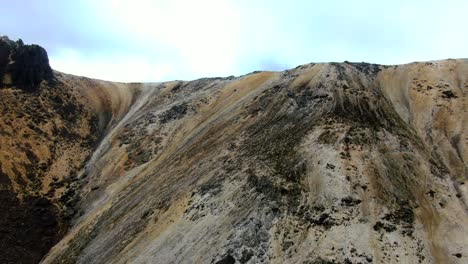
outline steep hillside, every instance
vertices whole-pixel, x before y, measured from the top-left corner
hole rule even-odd
[[[47,204],[48,215],[57,216],[57,222],[43,230],[53,234],[38,256],[60,239],[41,263],[466,263],[468,256],[467,157],[467,118],[468,60],[448,60],[395,66],[385,66],[363,63],[329,63],[304,65],[284,72],[257,72],[240,77],[214,78],[153,84],[125,84],[104,82],[55,72],[53,78],[44,78],[37,89],[25,89],[9,84],[0,90],[2,101],[0,126],[1,194],[13,201],[0,209],[10,212],[11,217],[0,216],[8,239],[0,238],[2,249],[12,249],[13,234],[25,229],[17,224],[18,215],[44,226],[35,216],[35,204]],[[41,243],[37,239],[18,244],[17,250],[2,256],[21,262],[20,251],[36,250],[31,243]],[[11,208],[24,208],[20,213]]]
[[[81,184],[77,181],[80,171],[95,149],[107,128],[120,119],[126,112],[132,103],[134,89],[129,85],[115,84],[55,73],[50,68],[45,50],[37,45],[25,45],[20,41],[14,42],[3,36],[0,41],[0,68],[2,84],[0,90],[0,246],[0,263],[38,263],[46,252],[66,233],[71,219],[76,213],[74,207],[79,197],[78,192]]]

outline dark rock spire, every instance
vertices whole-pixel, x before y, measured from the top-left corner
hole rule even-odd
[[[37,45],[24,45],[21,39],[15,42],[3,35],[0,39],[0,71],[1,87],[15,87],[30,92],[38,90],[40,83],[44,80],[49,81],[53,79],[53,72],[49,64],[47,53],[44,48]]]

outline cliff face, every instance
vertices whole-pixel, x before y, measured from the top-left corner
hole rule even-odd
[[[51,157],[39,179],[38,197],[47,197],[59,217],[71,228],[43,259],[42,263],[368,263],[465,263],[468,256],[466,187],[467,171],[467,106],[465,93],[468,87],[468,60],[447,60],[396,66],[385,66],[362,63],[330,63],[305,65],[283,72],[258,72],[239,77],[201,79],[189,82],[178,81],[154,84],[118,84],[55,73],[55,84],[42,83],[41,95],[31,95],[14,88],[0,89],[1,93],[12,93],[10,104],[1,104],[1,110],[11,115],[12,124],[1,123],[0,139],[25,147],[14,151],[1,146],[2,174],[10,195],[25,192],[13,169],[24,165],[28,149],[34,153],[43,147]],[[11,129],[25,129],[35,121],[28,117],[21,119],[13,113],[26,111],[15,103],[41,96],[46,91],[56,91],[59,98],[70,93],[69,102],[81,106],[74,117],[66,117],[53,112],[46,122],[63,124],[67,131],[78,130],[72,138],[63,138],[52,132],[39,132],[32,138],[40,144],[29,144]],[[17,170],[21,176],[37,169],[25,166]],[[54,149],[42,141],[50,142],[49,138],[55,138]]]
[[[37,45],[24,45],[21,39],[15,42],[4,36],[0,38],[0,79],[2,79],[2,86],[14,86],[18,88],[21,88],[26,91],[33,91],[37,90],[40,83],[44,80],[53,80],[53,73],[48,60],[47,52],[41,47]]]

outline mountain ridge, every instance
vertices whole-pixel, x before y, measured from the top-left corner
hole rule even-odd
[[[15,183],[34,168],[20,165],[28,160],[33,164],[41,164],[40,147],[52,139],[63,148],[64,155],[85,151],[86,155],[66,161],[53,157],[37,177],[39,188],[4,185],[10,194],[35,191],[57,207],[58,221],[70,227],[41,263],[173,263],[353,263],[380,262],[461,263],[468,255],[466,237],[466,158],[466,89],[468,85],[468,62],[462,59],[387,66],[363,63],[311,63],[281,72],[257,72],[237,77],[215,78],[157,83],[114,83],[54,72],[54,83],[42,82],[36,95],[25,93],[12,87],[0,89],[9,103],[2,102],[1,110],[11,116],[2,115],[0,139],[9,144],[30,144],[16,151],[1,148],[2,173]],[[74,115],[70,116],[56,103],[56,121],[45,120],[25,139],[19,139],[5,119],[14,120],[21,131],[37,121],[19,104],[20,100],[34,100],[38,95],[44,105],[35,108],[48,111],[57,96],[65,100]],[[52,124],[63,131],[82,131],[61,138],[46,129]],[[74,164],[72,174],[65,169],[67,164]],[[17,161],[9,162],[5,155],[15,156]],[[81,144],[92,138],[93,144]],[[27,117],[17,118],[22,111]]]

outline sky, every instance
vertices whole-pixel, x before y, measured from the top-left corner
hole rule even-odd
[[[0,0],[1,11],[0,22],[0,35],[6,35],[15,40],[20,38],[27,44],[39,44],[47,50],[52,68],[67,73],[112,81],[133,82],[153,82],[173,80],[190,80],[203,77],[241,75],[257,70],[283,70],[311,62],[324,62],[361,61],[383,64],[399,64],[421,61],[468,57],[468,23],[466,17],[468,0],[446,0],[442,1],[424,0],[329,0],[325,1],[303,0],[156,0],[78,0],[74,1],[52,0]]]

